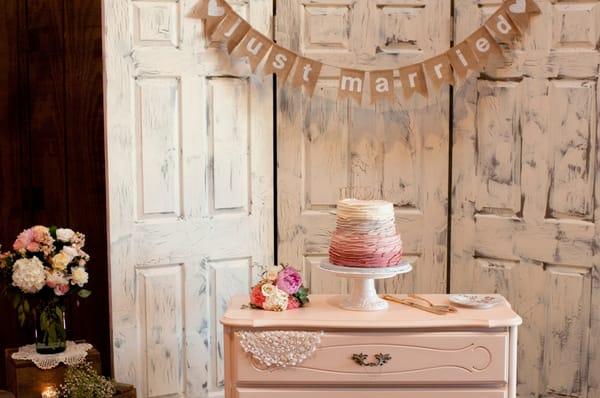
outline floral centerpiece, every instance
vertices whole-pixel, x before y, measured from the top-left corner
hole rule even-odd
[[[36,325],[36,348],[39,353],[46,354],[62,352],[66,349],[66,334],[64,314],[64,298],[73,294],[85,299],[92,293],[84,288],[89,278],[86,266],[90,258],[83,250],[85,243],[85,235],[67,228],[48,227],[39,225],[22,231],[14,242],[11,250],[0,254],[0,286],[4,292],[13,296],[13,305],[17,311],[19,321],[23,327],[27,316],[33,313]]]
[[[308,293],[308,289],[303,286],[303,280],[301,275],[294,267],[283,265],[279,266],[270,266],[262,275],[262,280],[252,288],[250,296],[250,307],[257,309],[262,309],[270,311],[281,311],[299,308],[303,306],[309,302]]]

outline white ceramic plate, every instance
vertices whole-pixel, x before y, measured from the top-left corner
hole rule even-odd
[[[486,309],[491,308],[501,303],[502,301],[499,297],[490,295],[472,294],[454,294],[449,296],[449,300],[452,304],[465,307],[477,309]]]

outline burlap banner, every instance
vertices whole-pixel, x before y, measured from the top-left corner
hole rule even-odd
[[[366,71],[331,65],[327,66],[339,69],[338,100],[350,99],[362,104],[365,92],[370,91],[370,103],[374,104],[381,101],[396,102],[395,80],[399,79],[402,85],[403,96],[407,101],[416,93],[426,97],[433,92],[437,92],[446,84],[452,85],[467,78],[469,73],[483,70],[493,58],[502,57],[502,50],[497,41],[511,45],[516,37],[524,33],[529,26],[531,16],[542,12],[534,0],[505,0],[495,13],[478,29],[464,40],[444,53],[412,65],[384,70]],[[309,96],[313,95],[322,70],[326,64],[297,54],[276,44],[270,39],[254,29],[227,4],[225,0],[200,0],[188,17],[204,20],[204,32],[207,43],[222,43],[228,52],[234,56],[247,59],[253,74],[262,63],[262,75],[276,74],[281,85],[288,81],[292,87],[304,90]]]

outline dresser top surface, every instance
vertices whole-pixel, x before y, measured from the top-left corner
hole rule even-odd
[[[483,310],[458,307],[458,312],[441,316],[437,315],[396,303],[390,302],[387,310],[375,312],[359,312],[343,310],[339,308],[340,295],[310,295],[310,304],[300,309],[281,312],[274,312],[241,308],[249,302],[248,296],[235,296],[230,303],[229,308],[221,320],[224,325],[233,327],[246,328],[313,328],[344,329],[409,329],[432,328],[438,329],[451,328],[494,328],[516,326],[522,324],[522,319],[512,309],[508,301],[501,296],[503,303],[492,308]],[[448,300],[446,295],[422,295],[437,304],[447,304]],[[404,295],[395,295],[401,299]]]

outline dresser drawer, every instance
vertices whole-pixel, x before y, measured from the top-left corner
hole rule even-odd
[[[444,389],[428,390],[408,389],[402,390],[380,389],[313,389],[249,389],[241,388],[236,390],[237,398],[263,398],[267,397],[288,398],[378,398],[506,398],[506,392],[501,390],[472,389],[474,390],[458,389],[450,390]]]
[[[235,362],[232,370],[238,385],[272,385],[309,383],[313,385],[325,384],[348,385],[437,385],[502,384],[507,383],[508,353],[508,333],[444,332],[428,333],[325,333],[318,348],[312,357],[294,367],[272,370],[264,369],[243,350],[238,335],[234,337],[233,357]],[[376,362],[375,354],[389,354],[390,359],[382,366],[362,366],[353,359],[354,354],[365,354],[364,363]]]

